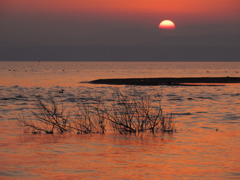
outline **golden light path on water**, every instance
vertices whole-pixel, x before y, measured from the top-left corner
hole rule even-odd
[[[168,134],[154,134],[145,133],[138,135],[119,135],[109,131],[103,135],[94,134],[90,135],[60,134],[49,135],[43,134],[25,134],[16,124],[18,116],[23,112],[27,117],[31,117],[31,111],[36,111],[33,95],[38,92],[45,100],[49,89],[55,92],[64,89],[64,93],[58,95],[69,111],[75,106],[74,98],[78,98],[78,94],[99,93],[109,98],[111,95],[113,86],[107,85],[91,85],[78,82],[93,80],[98,78],[133,77],[177,76],[179,74],[183,76],[237,76],[240,63],[154,63],[150,64],[144,63],[90,63],[42,62],[25,62],[11,63],[5,62],[1,68],[0,105],[0,179],[107,179],[227,179],[239,179],[240,159],[239,149],[240,131],[239,113],[240,109],[240,85],[211,86],[137,86],[136,89],[145,92],[152,93],[156,91],[162,92],[162,103],[163,113],[172,112],[178,133]],[[127,91],[132,87],[126,86],[118,86],[122,91]]]

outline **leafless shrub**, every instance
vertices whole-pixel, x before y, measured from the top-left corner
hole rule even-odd
[[[119,89],[115,89],[112,95],[113,100],[111,104],[109,109],[98,109],[104,117],[105,119],[109,121],[112,128],[121,134],[132,134],[132,133],[136,134],[141,132],[148,131],[155,133],[156,131],[167,132],[173,132],[174,128],[172,120],[172,116],[167,118],[163,116],[161,105],[161,97],[159,93],[154,95],[154,99],[155,97],[157,103],[153,104],[153,102],[150,95],[142,94],[134,89],[131,90],[127,93],[122,93]]]
[[[44,132],[48,134],[52,134],[55,132],[61,133],[70,132],[74,132],[78,134],[105,133],[106,131],[106,125],[108,121],[111,128],[115,131],[121,134],[136,134],[148,131],[154,133],[159,131],[165,133],[165,132],[172,133],[175,129],[174,124],[172,121],[172,116],[166,117],[163,114],[161,106],[161,96],[159,93],[152,95],[142,93],[133,88],[129,91],[124,93],[118,89],[114,89],[111,102],[107,102],[99,96],[94,96],[90,93],[86,96],[79,97],[76,106],[76,111],[71,115],[75,118],[70,118],[69,114],[66,114],[63,105],[57,103],[50,92],[47,102],[45,103],[36,95],[36,104],[38,111],[33,113],[35,120],[27,120],[24,116],[20,116],[18,122],[19,126],[24,128],[26,133],[27,132],[37,133]]]
[[[48,134],[52,134],[56,131],[62,134],[63,133],[69,131],[71,131],[71,128],[69,119],[69,115],[65,115],[65,108],[57,103],[54,99],[53,95],[49,92],[47,102],[45,103],[41,100],[39,96],[35,96],[36,100],[36,106],[38,110],[37,112],[32,112],[36,120],[35,121],[26,119],[25,116],[21,116],[18,121],[19,126],[25,128],[25,132],[29,132],[32,131],[33,133],[37,133],[44,132]]]
[[[102,99],[99,97],[92,97],[91,93],[90,95],[89,93],[87,98],[80,98],[80,99],[77,104],[77,111],[75,114],[75,119],[73,121],[73,125],[78,134],[85,133],[83,134],[98,133],[104,134],[106,130],[105,128],[106,126],[106,122],[104,114],[100,109],[102,109],[103,103]]]

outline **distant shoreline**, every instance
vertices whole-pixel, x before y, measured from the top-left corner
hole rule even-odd
[[[88,83],[95,84],[100,84],[119,85],[140,85],[145,86],[150,85],[154,86],[161,85],[222,85],[232,83],[240,83],[240,77],[184,77],[180,78],[129,78],[109,79],[99,79],[88,82]]]

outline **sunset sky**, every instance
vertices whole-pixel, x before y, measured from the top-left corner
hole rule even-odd
[[[0,5],[0,47],[25,46],[51,46],[82,45],[123,45],[132,46],[141,45],[200,46],[219,46],[236,47],[240,46],[240,0],[132,0],[125,1],[121,0],[35,0],[1,0]],[[173,21],[176,26],[175,30],[164,30],[158,28],[159,23],[164,19],[169,19]]]

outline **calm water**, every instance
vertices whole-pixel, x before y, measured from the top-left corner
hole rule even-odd
[[[18,115],[23,113],[31,119],[31,111],[35,110],[34,94],[41,94],[44,99],[49,91],[57,92],[64,88],[65,92],[57,98],[65,104],[67,109],[74,107],[75,99],[80,94],[85,94],[89,92],[102,94],[106,98],[112,93],[112,85],[91,85],[83,82],[103,78],[154,77],[210,77],[228,76],[239,77],[240,69],[240,63],[224,63],[148,62],[67,62],[0,62],[0,179],[240,179],[240,173],[240,85],[212,86],[162,86],[134,87],[140,91],[151,93],[157,91],[162,92],[162,105],[164,113],[173,112],[178,132],[171,135],[165,134],[152,135],[147,133],[136,136],[123,136],[110,132],[104,135],[77,135],[71,134],[39,135],[25,134],[16,124]],[[129,90],[130,86],[117,86],[122,90]]]

